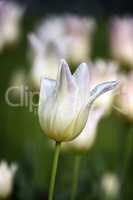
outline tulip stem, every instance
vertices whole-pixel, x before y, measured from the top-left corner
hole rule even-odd
[[[50,182],[49,193],[48,200],[53,200],[54,192],[55,184],[57,169],[58,164],[60,149],[61,143],[60,142],[56,142],[56,145],[54,155],[52,167],[52,170]]]
[[[78,185],[79,172],[80,166],[81,156],[77,155],[75,156],[74,165],[73,173],[72,184],[71,199],[71,200],[75,200],[76,198],[76,196]]]

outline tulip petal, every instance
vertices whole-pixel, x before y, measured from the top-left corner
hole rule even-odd
[[[79,88],[80,92],[80,96],[82,99],[82,103],[84,102],[86,103],[89,97],[90,91],[89,89],[90,85],[90,73],[88,65],[85,63],[81,63],[83,64],[80,64],[73,76],[74,76],[76,82]]]
[[[53,119],[53,127],[55,124],[59,126],[57,127],[56,125],[55,129],[58,130],[57,133],[58,135],[63,132],[60,130],[63,130],[70,124],[74,117],[77,110],[78,105],[76,104],[78,103],[77,99],[78,93],[78,89],[76,85],[76,83],[70,71],[68,64],[63,60],[62,59],[58,76],[57,84],[57,88],[56,99],[55,98],[56,105],[54,113],[55,113]]]
[[[62,59],[61,62],[59,69],[59,72],[57,76],[57,91],[58,95],[62,96],[63,95],[66,93],[66,96],[68,92],[69,93],[76,89],[76,83],[72,75],[68,65],[64,59]]]
[[[46,78],[42,78],[41,80],[41,84],[40,95],[44,97],[45,98],[49,97],[53,92],[55,90],[56,82],[55,80]]]
[[[64,99],[58,98],[57,99],[56,94],[48,98],[46,102],[45,103],[45,108],[44,106],[42,112],[40,112],[40,121],[41,125],[46,132],[46,134],[49,133],[49,137],[53,138],[57,141],[61,141],[62,138],[64,138],[64,131],[73,120],[76,115],[77,100],[76,102],[77,94],[77,93],[76,90],[73,94],[69,95],[65,98]],[[51,110],[52,108],[52,112]],[[46,123],[43,123],[44,122]]]
[[[89,108],[87,104],[86,106],[79,111],[77,115],[66,128],[64,132],[64,136],[63,134],[62,139],[64,141],[70,141],[72,140],[80,134],[85,126],[86,123],[88,118],[89,112]]]
[[[113,89],[117,86],[118,82],[116,81],[107,81],[109,82],[104,82],[98,85],[93,89],[91,90],[89,102],[90,104],[93,103],[94,100],[101,95]]]
[[[42,109],[44,106],[46,99],[52,95],[55,89],[56,83],[56,81],[51,79],[43,78],[41,80],[41,85],[39,99],[39,112],[40,112],[44,109]]]
[[[96,135],[96,130],[98,123],[104,114],[105,111],[103,107],[102,109],[101,107],[99,108],[94,108],[91,110],[85,126],[85,127],[78,137],[77,137],[73,140],[64,144],[64,148],[70,149],[70,150],[72,149],[80,152],[83,151],[83,152],[88,150],[92,145],[95,139]]]

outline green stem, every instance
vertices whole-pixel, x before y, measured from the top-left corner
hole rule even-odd
[[[58,163],[60,150],[61,143],[60,142],[56,142],[56,146],[55,149],[53,162],[52,166],[52,170],[50,182],[49,193],[48,200],[53,200],[54,191],[55,183],[56,176]]]
[[[72,187],[71,196],[71,200],[75,200],[76,199],[76,195],[78,184],[79,172],[80,166],[81,156],[77,155],[75,157],[74,164],[74,168],[72,182]]]

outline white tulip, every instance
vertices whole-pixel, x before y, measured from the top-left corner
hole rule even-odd
[[[17,165],[15,164],[13,164],[9,167],[5,161],[2,161],[0,164],[0,198],[6,198],[11,194],[13,187],[13,181],[15,173],[17,169]]]
[[[90,75],[88,66],[84,62],[79,66],[73,76],[71,73],[68,64],[62,59],[59,69],[57,77],[57,81],[44,78],[42,78],[41,84],[39,104],[39,111],[38,109],[40,123],[43,130],[48,137],[56,141],[60,142],[65,141],[69,141],[77,137],[81,132],[85,126],[88,116],[91,105],[96,98],[102,94],[116,87],[117,83],[116,81],[111,81],[102,83],[98,85],[92,90],[90,91],[89,87],[90,83]]]

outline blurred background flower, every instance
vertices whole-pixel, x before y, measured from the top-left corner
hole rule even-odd
[[[102,178],[101,181],[101,187],[102,191],[108,200],[109,199],[115,199],[113,198],[117,199],[118,197],[119,190],[120,188],[120,184],[118,176],[114,173],[106,172],[105,173]]]
[[[90,63],[91,69],[92,78],[91,81],[91,87],[93,87],[98,83],[110,80],[119,80],[118,67],[119,67],[118,63],[113,61],[113,60],[108,61],[102,59],[98,59],[92,63]],[[104,108],[106,111],[107,114],[107,111],[111,111],[112,107],[112,105],[115,93],[113,92],[114,93],[110,92],[112,93],[107,93],[107,94],[100,97],[96,101],[97,106],[100,107]]]
[[[23,68],[22,68],[18,69],[19,70],[13,72],[11,78],[10,83],[9,81],[9,86],[12,87],[14,87],[13,91],[12,89],[12,93],[11,95],[16,98],[20,98],[22,94],[23,95],[24,95],[24,91],[21,90],[24,90],[24,87],[27,83],[27,79],[26,74]]]
[[[18,4],[14,2],[8,1],[0,1],[0,50],[2,50],[6,45],[13,44],[18,40],[21,32],[20,30],[21,26],[20,26],[22,19],[23,14],[24,12],[24,8]]]
[[[0,197],[1,199],[5,199],[10,196],[13,189],[13,188],[14,182],[13,184],[15,174],[17,169],[17,165],[15,164],[11,164],[11,166],[9,167],[6,161],[1,161],[0,166]]]
[[[33,86],[33,88],[38,89],[40,88],[40,81],[42,76],[56,80],[57,76],[59,61],[59,56],[56,55],[57,52],[56,52],[52,50],[52,52],[46,49],[45,44],[45,43],[38,38],[35,34],[30,34],[29,36],[29,40],[31,48],[31,55],[30,55],[32,63],[31,61],[31,63],[32,67],[30,73],[31,83]]]
[[[116,96],[116,104],[117,102],[116,108],[117,110],[118,108],[119,112],[129,120],[130,120],[132,124],[133,118],[133,71],[132,71],[126,75],[121,76],[121,85],[120,90]]]
[[[70,15],[55,16],[51,16],[51,17],[46,19],[42,22],[40,24],[37,28],[37,34],[46,49],[47,52],[52,53],[52,52],[56,55],[60,55],[60,59],[62,57],[76,65],[86,60],[90,57],[91,53],[92,40],[95,28],[96,28],[96,24],[94,19],[93,18],[85,17],[80,17],[76,15],[72,15],[68,14]]]
[[[80,63],[86,60],[90,57],[91,53],[92,45],[92,37],[94,33],[96,26],[95,20],[93,18],[85,17],[81,17],[74,15],[64,15],[62,16],[52,16],[43,20],[37,27],[35,33],[31,33],[29,36],[29,40],[31,52],[30,57],[32,65],[31,74],[31,78],[33,81],[34,86],[39,87],[40,83],[40,78],[42,74],[49,78],[56,79],[57,73],[57,68],[60,58],[64,58],[70,62],[71,66],[75,66]]]
[[[132,68],[133,62],[133,40],[132,36],[133,32],[133,17],[131,16],[129,17],[115,17],[111,19],[110,28],[110,43],[111,53],[114,58],[119,60],[121,62],[130,65]]]

